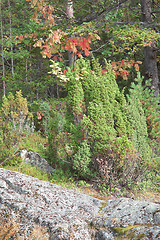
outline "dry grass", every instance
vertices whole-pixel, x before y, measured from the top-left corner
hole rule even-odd
[[[10,221],[3,221],[3,219],[1,219],[0,222],[0,240],[7,240],[11,237],[17,233],[19,227],[19,223],[18,225],[15,221],[11,221],[8,219]]]
[[[33,230],[30,235],[30,238],[28,239],[35,240],[48,240],[49,238],[49,234],[47,233],[47,229],[43,227],[39,226],[35,226]]]
[[[147,191],[143,191],[140,193],[136,193],[134,194],[135,198],[135,199],[139,200],[143,200],[156,203],[160,203],[160,192],[155,192],[155,193]]]
[[[99,193],[98,191],[91,187],[82,187],[84,188],[80,189],[80,193],[81,192],[87,195],[91,196],[100,200],[105,200],[105,201],[113,198],[114,197],[110,195],[108,196],[104,195]]]
[[[0,219],[0,240],[7,240],[11,239],[20,240],[49,240],[49,235],[46,228],[38,225],[35,226],[32,231],[28,234],[26,231],[22,233],[21,230],[21,228],[23,224],[17,223],[16,220],[10,219],[9,216],[6,220],[6,218]]]

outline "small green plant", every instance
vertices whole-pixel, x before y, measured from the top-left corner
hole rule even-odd
[[[65,134],[64,126],[65,124],[65,119],[61,113],[54,113],[54,114],[53,118],[50,118],[48,126],[48,150],[47,148],[48,157],[55,168],[57,164],[60,165],[61,165],[62,162],[61,159],[63,160],[67,160],[67,134]]]
[[[37,111],[37,118],[41,123],[41,133],[42,133],[46,136],[47,136],[48,132],[47,133],[48,125],[49,121],[51,112],[50,111],[50,107],[49,103],[45,102],[42,102],[40,105],[40,106]]]
[[[30,165],[32,164],[26,163],[23,163],[19,164],[17,166],[11,165],[6,165],[5,168],[9,170],[16,171],[20,172],[27,175],[32,176],[41,180],[45,181],[49,181],[50,179],[50,178],[47,174],[43,172],[37,167]]]
[[[78,182],[78,187],[83,188],[81,189],[92,186],[86,182],[87,181],[81,180],[79,181]]]
[[[54,183],[58,185],[60,185],[64,187],[71,188],[75,188],[76,185],[75,184],[73,177],[73,175],[69,169],[64,170],[59,168],[60,169],[55,169],[51,177],[50,182]]]
[[[91,172],[90,167],[92,159],[91,158],[90,146],[88,144],[86,140],[84,140],[80,145],[78,148],[78,150],[74,156],[73,163],[73,169],[77,171],[79,175],[85,178],[90,178]]]
[[[0,162],[3,162],[6,158],[10,157],[16,153],[19,149],[19,144],[21,140],[22,139],[23,139],[25,135],[30,134],[32,135],[34,131],[34,127],[32,119],[32,115],[28,110],[27,100],[23,97],[21,91],[17,91],[15,97],[14,97],[12,93],[9,93],[8,97],[3,97],[2,107],[0,111],[0,158]]]
[[[104,183],[102,183],[98,185],[98,189],[101,195],[107,195],[109,189],[107,185]]]
[[[138,71],[137,76],[137,77],[135,80],[135,84],[132,84],[132,88],[131,93],[132,91],[136,92],[136,94],[142,105],[143,110],[146,117],[147,127],[148,136],[149,136],[151,142],[155,142],[155,144],[159,145],[160,139],[160,124],[159,101],[159,96],[154,96],[154,90],[151,89],[151,83],[152,79],[146,80],[144,85],[143,83],[144,77],[141,77],[140,73]]]
[[[31,123],[32,118],[32,114],[28,111],[28,107],[26,98],[23,98],[21,91],[16,92],[15,98],[12,93],[9,93],[8,98],[4,96],[3,100],[1,114],[2,121],[5,121],[7,129],[10,130],[11,128],[14,132],[17,138],[20,137],[25,130],[30,131],[28,130],[32,131],[35,129],[32,129],[32,121]]]

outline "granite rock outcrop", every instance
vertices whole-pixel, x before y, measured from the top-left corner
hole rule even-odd
[[[114,198],[106,201],[100,200],[73,190],[67,189],[58,185],[43,181],[27,175],[12,171],[0,168],[0,239],[10,233],[11,239],[25,239],[72,240],[89,240],[96,239],[94,240],[131,239],[160,239],[160,204],[143,201],[136,201],[129,198]],[[9,229],[13,229],[8,232],[6,229],[7,223]]]

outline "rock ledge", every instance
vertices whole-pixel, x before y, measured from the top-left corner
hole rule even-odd
[[[19,239],[44,239],[56,240],[61,239],[90,240],[94,239],[101,240],[123,239],[124,237],[128,237],[128,239],[160,239],[160,204],[151,203],[143,201],[136,201],[126,198],[111,199],[105,202],[100,200],[78,192],[74,190],[70,190],[57,185],[42,181],[38,179],[16,172],[4,169],[0,169],[0,218],[3,222],[7,221],[8,217],[17,225],[15,233],[13,230],[13,239],[18,239],[16,236],[19,234]],[[0,238],[1,240],[2,227],[2,223],[0,220]],[[31,236],[36,233],[35,232],[39,234],[37,238]]]

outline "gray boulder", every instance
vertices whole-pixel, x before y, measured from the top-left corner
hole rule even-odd
[[[160,239],[160,220],[159,216],[160,210],[160,204],[132,200],[127,198],[111,199],[107,201],[103,201],[81,193],[74,190],[70,190],[54,184],[47,182],[16,172],[0,168],[0,239],[7,239],[6,236],[8,236],[12,239],[20,239],[65,240],[95,240],[134,239]]]
[[[48,174],[49,175],[51,175],[52,174],[54,170],[44,158],[43,158],[36,152],[24,150],[23,149],[20,153],[20,155],[22,159],[23,162],[30,163],[30,164],[39,168],[40,168],[40,170]]]
[[[114,236],[125,237],[128,239],[160,239],[160,204],[153,203],[144,201],[136,201],[132,199],[126,198],[119,198],[117,199],[112,199],[108,200],[106,206],[99,212],[103,217],[103,221],[99,222],[101,227],[103,225],[104,228],[110,228],[114,232]]]

